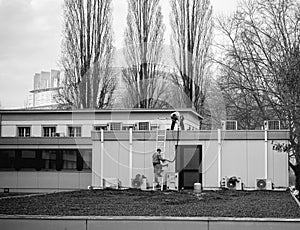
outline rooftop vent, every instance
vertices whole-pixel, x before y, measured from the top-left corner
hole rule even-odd
[[[235,120],[227,120],[225,121],[221,121],[222,129],[223,130],[237,130],[237,121]]]
[[[281,125],[279,120],[268,120],[264,121],[264,128],[268,130],[279,130],[281,129]]]

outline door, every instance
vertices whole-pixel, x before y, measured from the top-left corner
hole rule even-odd
[[[194,185],[194,183],[198,183],[197,182],[202,184],[202,146],[200,145],[179,145],[178,147],[177,145],[176,160],[176,167],[175,169],[177,173],[178,171],[179,177],[179,188],[182,189],[192,189]]]

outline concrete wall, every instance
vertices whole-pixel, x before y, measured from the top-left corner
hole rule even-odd
[[[18,192],[47,192],[63,190],[85,189],[91,184],[92,180],[92,172],[68,172],[64,171],[58,172],[54,172],[46,171],[42,172],[30,171],[20,171],[18,172],[0,172],[0,189],[9,188],[11,192],[17,191]]]
[[[78,230],[88,230],[105,229],[124,230],[122,229],[139,230],[141,229],[146,230],[160,229],[171,230],[180,230],[184,229],[189,230],[238,230],[236,229],[250,230],[265,229],[280,230],[284,229],[289,230],[299,230],[300,219],[282,219],[234,218],[222,218],[200,217],[126,217],[75,217],[56,217],[14,216],[0,216],[0,222],[1,230],[21,229],[27,229],[36,230],[41,229],[46,230],[51,229],[63,230],[67,229]]]
[[[188,132],[181,131],[178,143],[177,142],[177,132],[168,131],[167,135],[166,148],[164,154],[167,159],[173,160],[175,157],[175,145],[202,145],[202,152],[203,156],[202,165],[202,170],[203,176],[202,181],[204,188],[214,188],[219,187],[218,148],[221,148],[221,168],[220,166],[221,177],[227,176],[228,177],[234,176],[241,177],[245,187],[255,189],[256,179],[266,178],[271,179],[275,187],[288,187],[288,159],[287,154],[278,152],[273,149],[273,142],[287,142],[288,136],[286,131],[276,132],[268,132],[268,138],[273,138],[265,141],[264,136],[264,131],[233,131],[229,133],[223,133],[222,138],[219,145],[216,131],[208,132],[202,131]],[[133,132],[132,143],[130,145],[130,137],[129,133],[124,131],[116,133],[104,133],[103,142],[100,141],[100,132],[94,132],[92,136],[93,142],[93,158],[96,169],[100,178],[117,178],[121,181],[123,186],[130,186],[130,181],[138,174],[145,176],[151,186],[153,179],[152,155],[156,149],[156,132]],[[165,168],[165,172],[175,172],[176,160]],[[101,172],[101,154],[103,158],[103,168]],[[267,165],[265,162],[266,153],[267,155]],[[132,160],[132,165],[130,165],[130,156]],[[265,168],[267,166],[267,176]],[[267,152],[266,151],[265,146],[267,146]]]

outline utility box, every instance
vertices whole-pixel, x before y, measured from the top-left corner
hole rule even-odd
[[[166,173],[166,179],[167,190],[178,190],[178,173],[171,172],[167,172],[169,173]]]

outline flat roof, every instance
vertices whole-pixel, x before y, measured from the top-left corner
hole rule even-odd
[[[133,108],[131,109],[76,109],[72,110],[46,109],[2,109],[0,110],[0,114],[32,114],[32,113],[36,114],[40,113],[41,114],[46,113],[44,114],[51,113],[170,113],[170,114],[176,111],[180,113],[184,112],[191,113],[200,119],[204,118],[194,110],[190,108],[174,109],[141,109]]]

